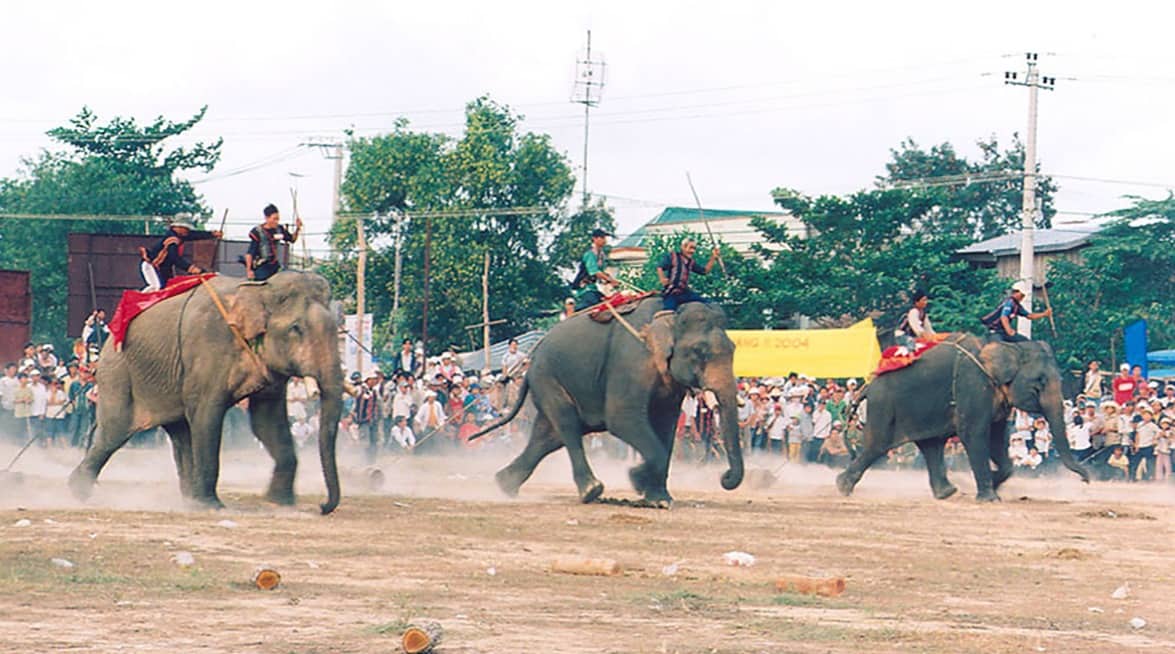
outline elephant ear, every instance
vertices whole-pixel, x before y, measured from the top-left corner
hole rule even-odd
[[[670,384],[669,362],[674,350],[675,340],[674,336],[676,316],[672,315],[657,317],[645,327],[645,341],[650,351],[653,362],[659,374],[666,382]]]
[[[230,323],[238,328],[246,340],[251,341],[264,333],[269,319],[269,312],[265,304],[264,298],[265,286],[260,286],[239,288],[230,303],[228,311]]]
[[[980,351],[979,358],[988,373],[998,382],[1002,385],[1006,385],[1012,382],[1018,374],[1021,366],[1021,357],[1016,344],[993,342],[983,346]]]

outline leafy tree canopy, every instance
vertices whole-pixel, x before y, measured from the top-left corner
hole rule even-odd
[[[211,169],[220,158],[221,140],[175,148],[166,140],[187,132],[204,117],[206,106],[188,120],[177,123],[160,118],[142,127],[133,119],[117,117],[104,124],[86,107],[65,126],[49,130],[48,135],[65,147],[25,159],[21,173],[15,178],[0,180],[0,214],[67,214],[73,216],[165,216],[184,211],[204,212],[202,201],[189,182],[177,177],[178,171]],[[60,341],[65,336],[67,282],[66,278],[68,233],[142,233],[144,223],[96,219],[84,220],[11,219],[0,222],[0,267],[30,271],[34,301],[33,332],[37,339]]]

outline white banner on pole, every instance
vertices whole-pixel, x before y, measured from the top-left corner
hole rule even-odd
[[[360,373],[364,374],[373,368],[373,362],[370,353],[372,349],[373,314],[364,313],[362,344],[365,350],[361,350],[354,337],[358,335],[358,319],[356,314],[349,314],[344,316],[344,325],[347,333],[340,334],[340,354],[342,358],[343,366],[348,375],[352,372],[356,371],[355,364],[357,357],[362,356]]]

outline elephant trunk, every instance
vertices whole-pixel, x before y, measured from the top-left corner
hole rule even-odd
[[[319,442],[320,459],[328,495],[326,502],[320,505],[322,514],[330,514],[340,503],[340,488],[336,457],[336,443],[338,426],[342,411],[342,394],[341,381],[331,380],[329,381],[320,381],[321,403]]]
[[[736,387],[733,377],[718,384],[708,385],[708,390],[712,390],[718,401],[719,409],[719,420],[728,460],[728,468],[721,478],[721,486],[727,490],[733,490],[741,484],[744,474],[743,460],[741,446]]]
[[[1047,384],[1041,398],[1041,407],[1048,423],[1053,443],[1064,466],[1080,476],[1084,482],[1088,483],[1090,479],[1088,471],[1074,459],[1066,433],[1059,378]]]

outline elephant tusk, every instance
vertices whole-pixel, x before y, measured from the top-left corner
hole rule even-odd
[[[718,400],[714,392],[710,390],[704,390],[702,396],[704,403],[712,410],[716,410],[719,406]]]

